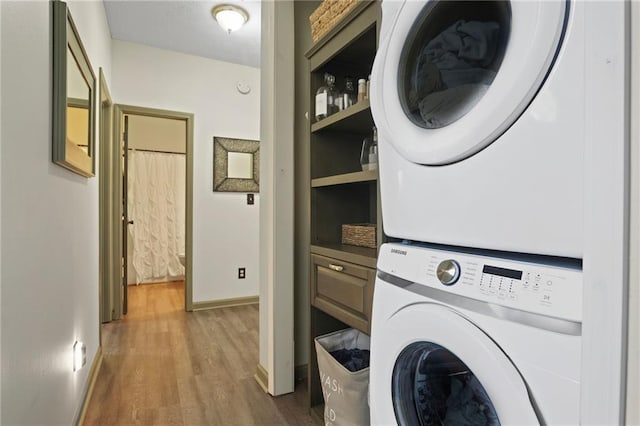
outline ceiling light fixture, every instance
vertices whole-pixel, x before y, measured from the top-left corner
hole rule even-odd
[[[223,29],[229,33],[240,28],[248,21],[249,17],[248,13],[240,7],[228,4],[219,4],[221,5],[214,6],[211,11],[212,15]]]

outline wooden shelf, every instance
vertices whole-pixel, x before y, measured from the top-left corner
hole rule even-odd
[[[373,125],[373,121],[370,109],[370,101],[366,99],[348,108],[333,114],[322,120],[311,125],[311,132],[314,133],[320,131],[333,131],[365,134],[369,134]],[[365,133],[362,132],[365,128]]]
[[[378,171],[377,170],[362,171],[319,178],[312,179],[311,183],[311,187],[314,188],[344,184],[366,182],[378,180]]]
[[[377,253],[377,249],[367,248],[338,243],[317,243],[310,246],[311,253],[333,258],[340,260],[371,268],[376,268]]]
[[[359,63],[370,62],[375,55],[377,47],[377,30],[370,33],[366,31],[376,26],[380,19],[380,11],[379,2],[371,0],[361,0],[335,27],[313,45],[305,55],[309,60],[309,69],[313,74],[330,61]],[[369,7],[375,4],[377,7]]]

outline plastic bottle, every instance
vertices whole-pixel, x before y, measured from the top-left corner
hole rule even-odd
[[[359,79],[358,82],[358,102],[360,102],[366,99],[366,80],[364,79]]]

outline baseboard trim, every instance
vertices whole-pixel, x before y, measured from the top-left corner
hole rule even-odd
[[[255,379],[265,393],[268,393],[268,373],[261,364],[257,364],[256,373],[254,376]]]
[[[268,393],[268,373],[261,364],[258,364],[256,368],[256,374],[253,376],[265,393]],[[294,379],[296,383],[302,381],[306,379],[308,375],[308,364],[300,365],[294,367]]]
[[[77,425],[82,426],[84,423],[87,409],[92,396],[92,395],[102,363],[103,359],[103,354],[101,345],[99,346],[95,356],[92,363],[88,378],[89,378],[87,387],[82,404],[81,411],[76,423]]]
[[[301,365],[295,366],[294,371],[294,379],[296,383],[304,380],[307,379],[308,375],[308,364],[303,364],[305,365]]]
[[[246,305],[257,304],[259,303],[259,296],[248,296],[250,297],[245,297],[225,299],[216,300],[200,302],[193,302],[193,311],[197,311],[201,310],[222,308]]]

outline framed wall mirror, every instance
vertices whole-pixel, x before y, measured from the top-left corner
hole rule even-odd
[[[235,192],[259,192],[259,141],[250,140],[214,137],[214,180],[213,187],[214,191]]]
[[[95,172],[95,107],[96,79],[87,54],[66,4],[61,1],[52,1],[53,53],[53,137],[52,146],[53,162],[85,177],[93,177]]]

